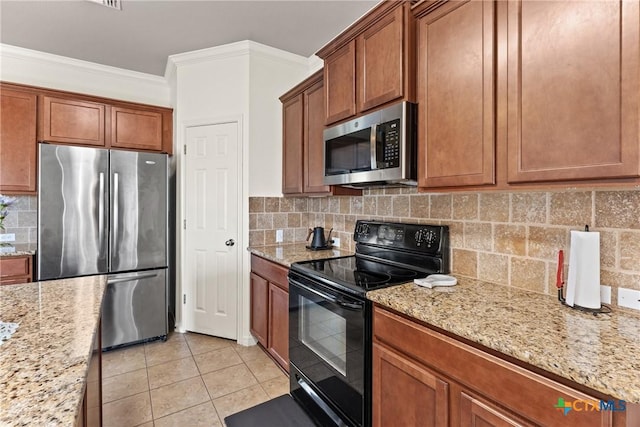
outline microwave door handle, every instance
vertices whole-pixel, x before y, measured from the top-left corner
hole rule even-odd
[[[371,128],[370,139],[370,150],[371,166],[371,170],[377,169],[377,129],[378,125],[374,124]]]

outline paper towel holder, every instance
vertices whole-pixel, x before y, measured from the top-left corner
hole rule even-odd
[[[563,305],[583,311],[591,313],[595,315],[602,313],[611,313],[612,311],[611,307],[605,304],[601,303],[599,308],[593,308],[583,307],[575,304],[571,305],[567,304],[563,293],[565,281],[564,280],[564,254],[563,250],[559,250],[558,254],[558,258],[557,277],[556,285],[558,289],[558,299]],[[589,232],[589,225],[587,224],[584,229],[585,232]]]

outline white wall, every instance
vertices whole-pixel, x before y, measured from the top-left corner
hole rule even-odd
[[[266,195],[281,196],[282,121],[280,103],[278,97],[301,81],[309,72],[308,59],[252,42],[244,41],[213,48],[171,56],[168,65],[166,75],[172,86],[171,91],[176,94],[175,102],[176,118],[174,125],[175,132],[178,185],[178,203],[181,207],[177,219],[180,225],[185,214],[183,197],[185,172],[181,146],[185,144],[185,133],[188,126],[215,123],[229,119],[240,121],[242,132],[241,142],[242,164],[240,222],[241,235],[238,236],[240,280],[238,312],[238,342],[242,344],[252,344],[256,342],[249,332],[249,286],[250,256],[244,249],[248,244],[249,225],[248,202],[250,195]],[[175,292],[178,296],[187,290],[187,283],[183,289],[181,275]],[[179,330],[185,328],[184,319],[180,316],[177,320]],[[180,249],[185,247],[184,235],[179,235]],[[178,258],[183,259],[185,255],[179,252]]]
[[[250,89],[249,100],[250,104],[249,163],[249,196],[282,196],[282,106],[279,97],[307,77],[308,69],[306,58],[298,57],[288,54],[286,58],[281,55],[276,56],[262,51],[252,52],[250,59]]]
[[[0,43],[0,80],[4,81],[105,97],[114,99],[148,104],[168,107],[172,107],[169,85],[164,77],[127,70],[17,47]]]

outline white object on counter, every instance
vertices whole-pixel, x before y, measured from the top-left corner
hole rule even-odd
[[[566,293],[566,304],[573,307],[575,305],[586,308],[597,309],[601,308],[600,289],[600,236],[599,232],[586,231],[575,231],[571,230],[571,235],[569,264]]]
[[[0,321],[0,346],[1,346],[3,342],[9,339],[17,330],[19,326],[19,323],[3,322]]]
[[[457,284],[457,279],[452,276],[440,274],[433,274],[425,278],[418,279],[414,279],[414,283],[420,286],[426,287],[430,289],[437,286],[453,286]]]

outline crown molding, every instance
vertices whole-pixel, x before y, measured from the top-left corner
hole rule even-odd
[[[199,50],[177,54],[169,56],[165,73],[165,79],[171,77],[177,67],[212,61],[222,60],[240,56],[255,55],[277,60],[282,61],[286,61],[305,66],[308,66],[308,58],[291,53],[249,40],[246,40],[223,45]]]
[[[165,77],[110,66],[38,51],[0,43],[0,57],[12,58],[44,64],[54,64],[61,67],[102,75],[103,76],[108,75],[120,79],[125,79],[135,81],[144,81],[149,83],[166,85]]]

